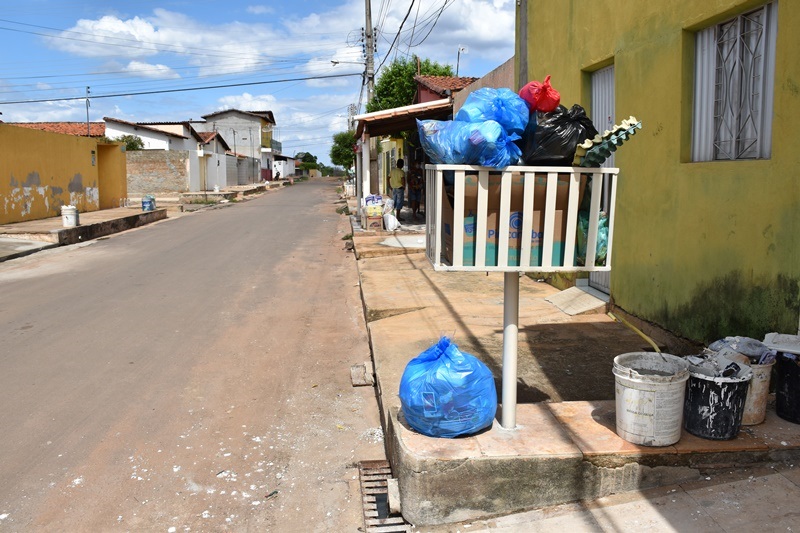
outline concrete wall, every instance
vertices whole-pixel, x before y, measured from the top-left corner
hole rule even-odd
[[[105,203],[113,203],[112,198],[119,194],[125,195],[125,167],[120,158],[119,145],[98,145],[98,139],[52,133],[7,125],[0,123],[0,223],[9,223],[60,216],[61,205],[75,205],[81,213],[101,209],[101,193]]]
[[[167,150],[126,151],[128,175],[128,191],[130,196],[138,196],[146,194],[159,194],[166,195],[190,192],[190,158],[192,154],[196,160],[196,152]]]
[[[453,111],[454,115],[460,110],[469,94],[474,91],[484,87],[499,88],[508,88],[516,92],[514,81],[514,59],[513,57],[494,70],[455,94],[453,98]]]
[[[797,148],[800,143],[800,63],[795,49],[800,27],[800,2],[779,1],[771,159],[691,163],[691,135],[694,64],[694,32],[763,5],[759,1],[730,0],[651,2],[637,2],[635,10],[627,0],[608,0],[593,2],[528,0],[526,13],[518,13],[518,21],[528,19],[526,64],[516,66],[533,79],[542,79],[549,73],[566,106],[579,102],[590,112],[590,72],[614,64],[617,123],[632,114],[643,122],[643,130],[616,152],[616,165],[621,169],[610,291],[615,304],[628,312],[691,339],[708,342],[726,335],[743,335],[760,338],[768,331],[797,332],[800,313],[800,187]]]

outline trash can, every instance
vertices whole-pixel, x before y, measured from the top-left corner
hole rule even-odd
[[[75,227],[79,225],[79,216],[78,212],[77,207],[70,205],[61,205],[62,222],[63,226],[68,228]]]
[[[145,195],[142,199],[142,211],[151,211],[155,210],[155,197],[151,195]]]
[[[714,440],[730,440],[738,435],[741,425],[748,388],[753,372],[748,366],[742,364],[739,373],[729,376],[708,375],[703,369],[691,364],[684,407],[684,428],[691,434],[702,438]]]
[[[682,417],[685,390],[688,377],[688,363],[681,358],[668,354],[645,352],[635,352],[619,355],[614,358],[613,372],[615,376],[616,432],[622,439],[635,444],[649,446],[668,446],[678,441],[681,435]]]
[[[776,395],[776,414],[783,419],[800,425],[800,356],[791,353],[779,352],[776,361],[775,389]]]
[[[772,372],[775,361],[765,364],[752,364],[750,365],[753,372],[753,376],[750,381],[746,399],[742,421],[742,425],[755,425],[760,424],[765,420],[766,414],[766,408]]]

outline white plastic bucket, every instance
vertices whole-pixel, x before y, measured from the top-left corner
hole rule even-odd
[[[768,364],[762,365],[750,364],[753,374],[750,381],[745,403],[744,410],[741,425],[756,425],[761,423],[765,420],[766,414],[766,408],[769,391],[771,372],[775,363],[774,361]]]
[[[615,377],[616,417],[616,432],[622,438],[635,444],[649,446],[667,446],[675,443],[680,439],[682,427],[686,382],[689,377],[688,363],[683,359],[673,355],[648,352],[634,352],[618,355],[614,360],[613,372]]]
[[[62,221],[63,227],[75,227],[79,225],[79,217],[77,209],[75,206],[65,205],[61,207]]]

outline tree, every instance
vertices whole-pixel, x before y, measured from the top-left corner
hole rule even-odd
[[[303,152],[295,155],[296,160],[298,157],[301,159],[301,163],[298,167],[303,170],[308,170],[317,169],[318,167],[317,157],[307,152]]]
[[[347,131],[334,134],[333,139],[333,144],[330,151],[330,159],[333,164],[340,166],[347,170],[351,168],[355,160],[354,146],[356,145],[356,139],[354,130]]]
[[[125,134],[127,135],[122,135],[114,139],[115,142],[120,142],[124,144],[127,151],[143,150],[145,146],[143,140],[139,137],[135,135]]]
[[[366,107],[367,113],[411,105],[416,91],[416,84],[413,77],[417,74],[417,55],[411,58],[397,59],[387,66],[381,73],[375,86],[373,99]],[[444,76],[453,76],[452,66],[440,64],[427,59],[419,61],[419,75]]]

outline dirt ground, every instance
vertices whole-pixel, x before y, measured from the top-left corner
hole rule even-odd
[[[213,304],[220,330],[198,333],[199,340],[185,339],[184,363],[150,361],[145,363],[148,377],[128,403],[105,405],[99,401],[77,417],[68,436],[53,443],[35,443],[45,449],[34,454],[41,459],[19,466],[19,479],[0,482],[0,531],[233,531],[332,532],[357,531],[363,524],[357,465],[360,460],[384,459],[383,436],[373,387],[352,387],[349,367],[370,358],[353,252],[347,251],[342,236],[350,232],[347,216],[336,215],[336,196],[331,183],[307,184],[282,192],[282,202],[308,202],[315,221],[301,230],[312,236],[288,235],[298,245],[273,271],[244,273],[247,282],[221,288],[230,292]],[[31,278],[69,256],[52,255],[29,259],[26,267]],[[84,426],[110,412],[111,427],[93,436]],[[165,320],[193,310],[158,306],[152,310]],[[256,199],[230,209],[245,209],[267,199]],[[270,286],[269,292],[254,298],[255,289]],[[92,262],[92,249],[86,248],[82,261]]]

